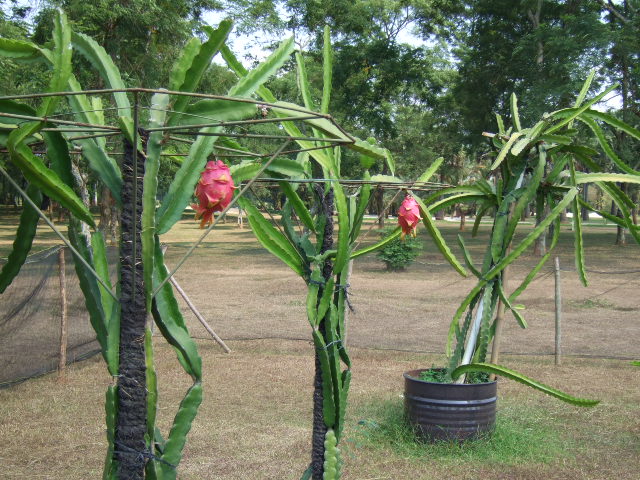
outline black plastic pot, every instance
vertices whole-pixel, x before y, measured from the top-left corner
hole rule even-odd
[[[484,434],[490,434],[495,426],[495,419],[497,392],[497,381],[475,384],[451,384],[437,383],[420,380],[419,375],[427,369],[420,369],[404,372],[405,384],[404,400],[406,413],[410,422],[414,427],[418,436],[427,441],[462,441],[472,439]]]

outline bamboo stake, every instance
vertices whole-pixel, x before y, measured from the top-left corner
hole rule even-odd
[[[67,349],[68,334],[67,321],[67,310],[66,287],[65,256],[65,250],[62,246],[59,251],[59,274],[60,296],[61,315],[60,324],[60,346],[59,353],[58,376],[58,381],[64,381],[66,377]]]
[[[239,205],[238,208],[238,215],[237,219],[238,225],[240,229],[243,229],[243,211],[241,207]]]
[[[347,303],[347,308],[344,309],[344,332],[342,332],[343,338],[342,344],[346,348],[347,341],[348,323],[350,311],[349,305],[347,297],[348,293],[348,288],[345,288],[345,300]],[[347,275],[345,281],[345,287],[349,285],[351,279],[353,268],[353,259],[350,259],[347,268],[348,268]]]
[[[231,351],[221,338],[216,334],[193,304],[191,302],[188,296],[176,281],[174,277],[170,277],[169,281],[183,298],[196,317],[217,343],[224,349],[226,353],[230,353]]]
[[[561,365],[561,334],[562,312],[561,283],[559,257],[555,257],[555,365],[557,366]]]
[[[496,365],[499,359],[500,346],[502,335],[502,329],[504,321],[505,306],[502,300],[500,299],[497,306],[497,311],[495,323],[495,329],[491,355],[491,363]],[[504,268],[502,275],[502,288],[507,296],[507,286],[509,266]],[[496,374],[490,374],[490,381],[495,381],[496,377]],[[507,251],[507,256],[510,251],[510,247]]]

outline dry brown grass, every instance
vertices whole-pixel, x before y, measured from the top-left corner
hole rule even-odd
[[[515,405],[540,419],[534,427],[545,428],[567,445],[563,449],[535,462],[515,457],[503,461],[454,458],[434,460],[404,455],[392,446],[357,443],[358,421],[370,417],[371,405],[380,402],[401,402],[402,371],[438,360],[437,356],[353,349],[354,374],[345,440],[346,479],[464,479],[481,478],[527,479],[540,478],[569,479],[636,479],[640,467],[638,410],[640,373],[625,361],[568,359],[565,366],[555,370],[549,360],[536,357],[508,357],[508,363],[522,372],[584,396],[602,398],[604,403],[592,410],[569,407],[512,382],[501,383],[499,405]],[[234,352],[227,356],[208,341],[198,342],[205,366],[206,396],[192,429],[180,472],[181,479],[298,479],[308,460],[312,357],[312,347],[304,342],[268,340],[230,342]],[[98,478],[105,449],[102,401],[108,380],[101,361],[96,358],[73,366],[64,385],[56,382],[54,375],[38,378],[0,392],[0,426],[5,442],[0,459],[2,478],[15,479],[29,478],[80,479]],[[166,345],[158,339],[156,346],[161,393],[160,426],[166,432],[176,407],[189,383]]]
[[[354,365],[345,441],[346,479],[594,479],[637,479],[640,471],[640,388],[640,370],[623,360],[565,357],[563,367],[553,367],[553,357],[524,355],[553,351],[553,284],[550,278],[537,280],[521,298],[530,328],[523,332],[511,320],[507,327],[504,349],[521,355],[505,355],[503,363],[535,378],[580,396],[603,399],[601,406],[588,410],[570,407],[509,381],[500,385],[500,405],[523,409],[564,446],[543,459],[511,458],[503,460],[457,457],[435,460],[407,454],[395,445],[360,442],[358,420],[374,417],[377,403],[401,403],[402,371],[440,362],[449,319],[473,281],[457,277],[430,245],[405,274],[389,274],[373,257],[357,262],[352,283],[357,314],[351,317],[349,338]],[[227,224],[216,230],[176,277],[219,335],[228,342],[234,353],[226,356],[188,312],[187,321],[198,340],[204,367],[205,399],[190,434],[180,472],[180,479],[298,479],[306,466],[309,454],[313,353],[304,314],[305,285],[273,257],[259,249],[250,232]],[[110,380],[99,357],[70,367],[66,383],[58,384],[53,374],[0,391],[0,433],[5,443],[0,454],[0,479],[99,479],[105,450],[103,411],[104,391]],[[637,275],[593,275],[590,290],[579,286],[574,272],[562,272],[565,301],[564,343],[567,353],[640,358],[637,322]],[[158,337],[155,342],[160,389],[159,424],[165,433],[189,382],[177,363],[171,349]],[[638,247],[612,248],[613,229],[587,228],[588,266],[599,271],[639,269]],[[185,245],[200,234],[192,222],[186,221],[162,240],[169,243],[168,264],[174,264]],[[569,232],[563,232],[560,254],[563,268],[572,268]],[[536,259],[526,256],[514,268],[515,283]],[[481,257],[482,239],[468,241],[477,262]],[[10,224],[0,230],[0,248],[10,243]],[[442,225],[452,246],[456,225]],[[38,241],[41,246],[53,242],[49,236]],[[604,298],[607,302],[584,302]]]

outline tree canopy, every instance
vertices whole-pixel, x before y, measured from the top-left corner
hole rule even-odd
[[[316,99],[321,99],[322,71],[322,28],[330,25],[334,53],[333,90],[330,111],[345,127],[364,138],[373,135],[396,155],[399,173],[409,176],[439,155],[445,156],[445,164],[455,165],[460,154],[477,162],[492,147],[481,132],[495,128],[495,113],[506,114],[510,93],[515,93],[526,108],[524,123],[546,112],[569,106],[591,69],[596,71],[595,87],[602,89],[616,81],[620,84],[615,96],[603,105],[631,125],[639,125],[639,0],[340,0],[321,2],[302,0],[146,0],[82,2],[78,0],[45,0],[34,11],[14,1],[3,1],[0,17],[0,35],[10,38],[28,38],[42,44],[51,37],[50,17],[54,9],[62,6],[75,29],[98,39],[122,71],[128,72],[127,84],[152,87],[165,84],[176,54],[190,35],[201,33],[211,12],[234,18],[236,28],[250,45],[258,37],[276,40],[293,33],[306,58],[308,74]],[[5,93],[16,93],[38,89],[38,68],[1,60],[0,88]],[[213,93],[223,93],[234,77],[226,68],[213,63],[199,89]],[[280,98],[299,101],[293,60],[280,78],[271,81]],[[359,162],[347,155],[345,175],[358,175]],[[613,142],[622,155],[630,156],[623,136]],[[84,87],[101,87],[99,78],[79,78]]]

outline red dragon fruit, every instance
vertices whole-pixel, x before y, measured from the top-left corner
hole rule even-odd
[[[398,212],[398,223],[402,229],[401,238],[404,239],[405,235],[409,234],[415,237],[416,235],[416,229],[417,225],[421,219],[420,214],[419,207],[415,199],[411,195],[407,195],[401,205]]]
[[[217,160],[207,162],[205,169],[202,173],[195,190],[195,196],[197,197],[199,204],[190,204],[196,213],[195,220],[202,218],[200,228],[212,223],[213,217],[213,213],[221,211],[228,206],[233,196],[233,191],[235,187],[228,167],[221,160]]]

